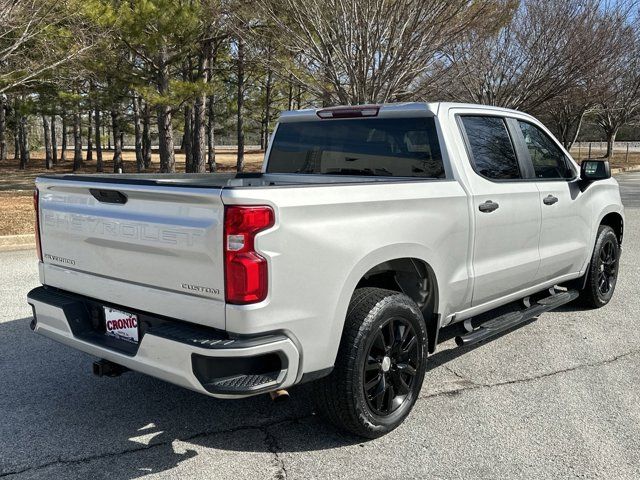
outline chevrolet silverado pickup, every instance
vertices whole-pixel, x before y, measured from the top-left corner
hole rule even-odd
[[[375,438],[392,430],[406,418],[418,397],[425,374],[427,355],[435,351],[441,329],[456,328],[459,347],[481,342],[574,299],[594,308],[608,304],[616,285],[624,219],[619,190],[606,161],[587,160],[579,166],[540,121],[522,112],[485,106],[444,103],[409,103],[310,109],[283,113],[274,131],[260,174],[217,174],[47,175],[37,178],[35,194],[36,228],[41,286],[27,294],[33,310],[33,331],[102,359],[93,366],[97,374],[115,375],[129,368],[216,398],[235,398],[281,390],[305,382],[313,382],[318,411],[336,425],[358,435]]]

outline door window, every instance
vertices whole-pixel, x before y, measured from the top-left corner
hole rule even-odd
[[[532,162],[536,178],[543,179],[565,179],[574,177],[574,172],[569,166],[565,155],[553,140],[543,131],[535,125],[522,121],[518,121],[527,148]]]
[[[492,116],[462,116],[461,118],[467,138],[469,148],[476,171],[481,175],[490,179],[501,180],[518,179],[522,178],[515,152],[504,118]]]

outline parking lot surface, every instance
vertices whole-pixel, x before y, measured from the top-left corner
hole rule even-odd
[[[91,372],[92,358],[33,333],[28,328],[31,312],[25,297],[28,290],[38,285],[35,251],[0,253],[0,477],[21,479],[42,478],[86,479],[179,478],[199,479],[326,478],[640,478],[640,348],[638,337],[640,307],[640,172],[619,176],[627,215],[619,282],[612,302],[604,309],[589,311],[570,306],[543,315],[537,320],[475,348],[459,350],[451,339],[443,343],[432,357],[422,393],[410,417],[394,432],[378,440],[366,441],[340,433],[314,416],[309,386],[293,388],[289,402],[275,405],[266,395],[237,401],[215,400],[131,371],[118,378],[95,378]]]

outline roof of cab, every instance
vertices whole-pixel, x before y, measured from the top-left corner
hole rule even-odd
[[[386,118],[401,117],[412,115],[437,116],[440,111],[446,111],[451,108],[471,108],[504,113],[516,113],[521,114],[524,112],[518,112],[514,110],[498,107],[486,105],[448,102],[435,102],[431,103],[423,102],[406,102],[402,103],[392,103],[373,105],[372,106],[379,107],[378,117]],[[318,114],[320,110],[331,109],[350,108],[346,106],[335,106],[324,108],[283,111],[280,116],[279,122],[291,122],[321,120]]]

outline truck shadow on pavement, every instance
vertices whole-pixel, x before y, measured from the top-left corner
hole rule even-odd
[[[291,390],[291,399],[284,403],[274,403],[265,395],[239,400],[216,400],[132,371],[116,378],[96,378],[91,371],[93,358],[31,332],[29,328],[30,317],[0,323],[0,477],[13,473],[22,473],[22,477],[87,478],[129,479],[173,469],[207,449],[216,449],[197,462],[200,468],[226,468],[228,474],[255,455],[257,461],[264,457],[277,468],[278,452],[318,450],[359,443],[361,439],[343,435],[314,417],[310,388],[304,384]]]

